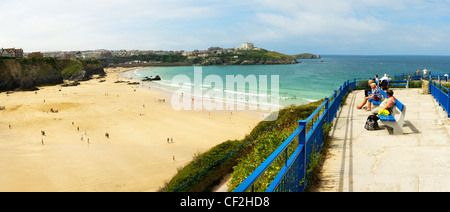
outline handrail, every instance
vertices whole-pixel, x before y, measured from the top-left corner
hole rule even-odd
[[[450,89],[443,87],[440,83],[439,85],[431,80],[429,80],[429,91],[439,104],[447,113],[448,118],[450,118]],[[446,92],[442,89],[444,89],[448,92]]]
[[[265,161],[248,177],[235,189],[235,192],[243,192],[249,189],[261,176],[270,166],[280,154],[281,155],[284,151],[286,155],[285,151],[289,145],[301,131],[305,130],[305,127],[299,127],[295,132],[291,134],[291,136],[286,139]]]
[[[254,185],[257,181],[284,151],[285,163],[275,178],[270,184],[266,190],[268,192],[277,190],[296,191],[303,191],[308,181],[307,171],[306,168],[309,162],[309,157],[313,151],[319,152],[323,144],[323,131],[322,126],[326,123],[331,123],[337,112],[341,104],[343,97],[349,92],[349,88],[355,89],[356,79],[351,83],[347,81],[327,99],[305,120],[299,120],[299,127],[260,165],[233,191],[236,192],[244,192],[250,189],[254,192]],[[297,148],[288,159],[288,153],[287,149],[297,136],[298,138],[298,146]],[[310,130],[308,131],[308,124],[312,121]],[[323,108],[322,114],[320,113]],[[314,118],[318,115],[317,119]]]
[[[304,145],[300,145],[292,155],[285,166],[283,166],[283,167],[273,181],[268,187],[266,190],[266,192],[274,192],[275,190],[279,185],[282,180],[283,177],[288,173],[289,169],[289,168],[297,159],[300,155],[301,152],[304,151]],[[293,188],[293,190],[298,190],[295,188]],[[304,167],[300,167],[301,170]],[[299,183],[298,186],[301,186]]]

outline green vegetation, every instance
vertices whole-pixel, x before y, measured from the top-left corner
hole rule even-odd
[[[111,60],[116,64],[129,62],[139,60],[139,61],[156,62],[170,63],[179,62],[187,62],[188,60],[186,56],[178,55],[165,55],[153,54],[150,54],[146,55],[136,55],[128,57],[115,57]]]
[[[363,90],[367,88],[368,84],[368,80],[359,80],[361,81],[357,81],[356,86],[356,90]],[[420,81],[410,81],[408,86],[410,87],[408,88],[421,88],[422,86],[422,81],[418,80]],[[405,86],[397,86],[394,84],[393,84],[389,87],[394,88],[405,88]]]
[[[410,81],[409,84],[409,88],[422,88],[422,86],[423,82],[421,81]]]
[[[84,70],[90,65],[97,65],[100,67],[102,67],[102,63],[100,60],[94,59],[79,59],[75,60],[63,60],[59,62],[63,64],[60,66],[65,67],[61,70],[61,74],[67,76],[65,77],[69,77],[77,74]]]
[[[216,146],[210,150],[202,154],[201,153],[197,153],[193,156],[193,160],[189,164],[182,168],[178,169],[178,173],[168,182],[162,190],[167,192],[173,191],[182,185],[189,182],[194,177],[208,168],[216,164],[216,162],[220,160],[235,149],[242,144],[242,141],[236,140],[229,140],[225,142]],[[220,166],[215,166],[205,173],[200,176],[195,180],[191,182],[185,187],[181,191],[188,191],[193,190],[198,191],[198,183],[203,182],[211,175],[216,174],[217,171],[220,170]],[[230,158],[226,161],[222,161],[225,163],[233,159]],[[210,181],[209,184],[213,184]]]
[[[21,65],[24,66],[31,65],[42,64],[40,65],[45,64],[51,65],[53,68],[57,69],[57,61],[55,58],[47,57],[42,58],[38,58],[32,57],[34,58],[25,58],[17,59],[15,60],[19,60]]]
[[[172,191],[187,182],[210,166],[214,165],[214,167],[187,185],[182,191],[207,191],[207,189],[199,188],[199,184],[203,183],[207,179],[206,185],[200,186],[204,188],[214,185],[215,179],[220,179],[227,173],[231,172],[233,166],[235,166],[230,189],[233,189],[241,182],[291,134],[298,128],[298,120],[307,119],[324,100],[300,106],[290,106],[279,111],[278,118],[274,121],[267,121],[261,122],[253,129],[251,133],[241,140],[232,141],[228,141],[215,147],[203,154],[195,154],[193,161],[184,167],[170,180],[162,191]],[[242,148],[235,154],[220,164],[214,164],[226,155],[242,144],[251,141],[247,146]],[[274,168],[267,173],[270,177],[274,177],[281,165],[274,165]],[[291,154],[295,149],[297,144],[294,141],[289,150]],[[261,188],[266,185],[270,178],[265,181],[260,183]],[[283,163],[284,159],[280,159],[277,163]],[[272,127],[277,125],[280,127]]]
[[[232,177],[229,184],[229,191],[233,191],[240,184],[275,150],[298,128],[298,120],[305,120],[311,115],[324,100],[320,101],[311,103],[307,105],[297,106],[292,106],[280,111],[279,118],[275,121],[283,126],[282,127],[267,131],[255,141],[249,154],[245,157],[240,158],[238,165],[234,167],[234,172],[232,173]],[[281,169],[285,163],[285,157],[278,157],[275,161],[254,185],[254,191],[259,192],[263,192],[269,185]],[[292,154],[298,146],[298,141],[293,141],[288,148],[288,155],[292,155]],[[317,166],[313,163],[314,167],[310,167],[310,171],[314,170]]]
[[[269,61],[273,61],[278,60],[287,61],[295,59],[294,57],[283,54],[278,52],[270,51],[268,51],[263,49],[261,50],[240,50],[237,52],[243,53],[242,58],[244,60],[250,60]]]
[[[236,52],[224,54],[215,56],[221,59],[221,63],[226,64],[283,64],[294,63],[296,62],[294,57],[290,56],[280,53],[272,51],[268,51],[264,49],[259,50],[237,50]],[[207,58],[208,59],[211,57]]]
[[[74,75],[78,73],[83,70],[83,65],[81,61],[75,60],[71,60],[67,66],[61,71],[61,74],[68,76]]]
[[[288,125],[285,129],[284,127],[277,129],[272,130],[265,133],[259,138],[255,142],[252,151],[245,157],[239,159],[238,165],[234,167],[234,171],[229,185],[228,191],[232,191],[238,187],[259,165],[263,163],[266,158],[283,143],[296,128]],[[268,169],[254,185],[254,191],[259,192],[263,192],[269,185],[281,169],[285,161],[285,157],[278,157],[277,159]],[[298,142],[293,142],[288,148],[288,154],[291,155],[295,150],[298,146]]]
[[[304,53],[300,54],[292,55],[297,59],[321,59],[321,56],[320,55],[316,55],[309,53]]]
[[[160,64],[169,63],[180,63],[186,65],[191,65],[195,64],[204,65],[228,65],[251,64],[285,64],[296,63],[295,57],[282,54],[277,52],[269,51],[262,49],[260,50],[236,50],[232,52],[221,54],[210,54],[204,57],[198,57],[191,59],[185,56],[173,54],[171,55],[147,54],[148,55],[138,55],[127,57],[114,57],[110,59],[102,59],[103,64],[107,64],[111,63],[116,64],[121,64],[129,62],[137,61],[151,63],[154,65],[160,63]]]

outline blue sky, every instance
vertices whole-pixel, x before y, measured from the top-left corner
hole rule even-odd
[[[394,55],[398,54],[429,55],[450,55],[450,0],[275,0],[230,0],[226,1],[206,0],[65,0],[0,0],[0,47],[11,47],[22,48],[26,51],[78,50],[99,49],[184,50],[206,49],[214,45],[227,48],[238,46],[244,42],[253,42],[256,46],[289,54],[308,52],[319,54]]]

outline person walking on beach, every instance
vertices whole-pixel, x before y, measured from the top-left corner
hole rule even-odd
[[[45,145],[42,137],[41,142],[42,143],[40,144]]]
[[[173,143],[173,137],[170,138],[171,143]]]
[[[167,138],[167,142],[168,144],[170,139],[168,138]]]

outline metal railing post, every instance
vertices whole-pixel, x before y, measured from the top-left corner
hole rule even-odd
[[[303,154],[300,154],[299,162],[300,160],[301,162],[301,164],[299,164],[299,167],[302,167],[298,170],[299,172],[299,179],[303,179],[306,178],[307,164],[306,165],[307,160],[306,147],[306,127],[307,123],[306,120],[300,120],[299,123],[299,128],[302,128],[303,126],[303,130],[299,133],[298,138],[299,146],[302,145],[304,146],[303,150]],[[303,190],[305,186],[305,183],[302,184],[300,189]]]
[[[326,123],[329,123],[330,121],[329,105],[329,98],[325,98],[325,106],[324,113],[326,113]]]

